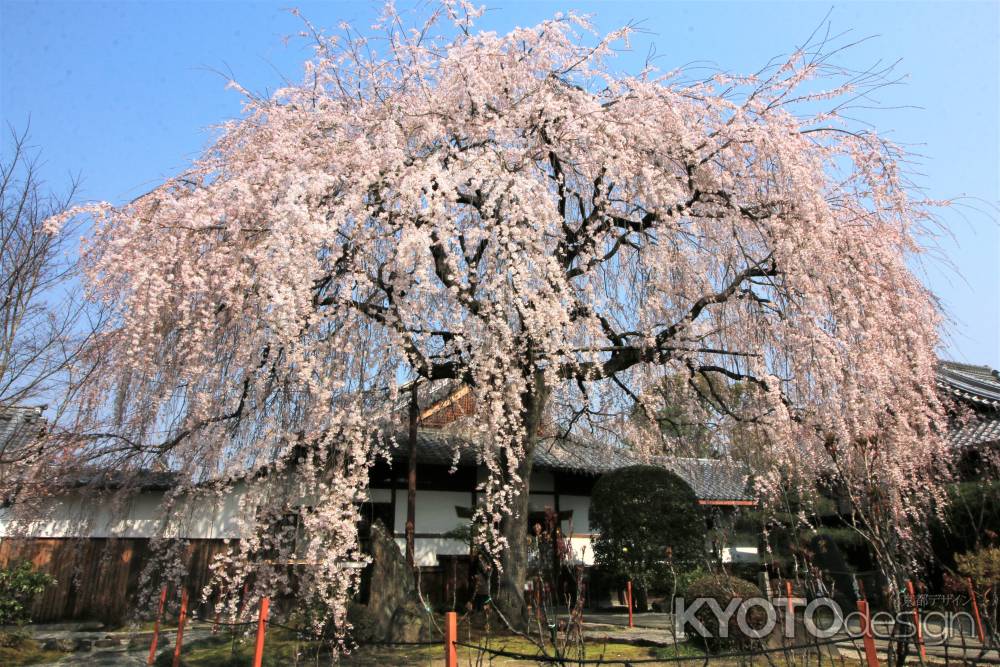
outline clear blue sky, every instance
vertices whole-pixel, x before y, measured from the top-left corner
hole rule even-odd
[[[247,88],[272,91],[285,78],[298,81],[307,46],[295,37],[302,24],[282,8],[296,6],[316,25],[333,27],[342,19],[368,27],[378,10],[377,3],[213,2],[39,2],[0,0],[0,114],[4,122],[22,128],[30,116],[34,144],[44,150],[48,182],[57,187],[72,173],[83,177],[83,198],[122,202],[179,170],[207,143],[211,125],[240,114],[240,98],[213,69],[230,72]],[[923,155],[917,180],[934,198],[967,195],[978,210],[950,211],[943,217],[953,237],[939,242],[944,258],[929,260],[924,277],[955,322],[947,329],[946,357],[1000,368],[1000,243],[995,206],[1000,202],[998,72],[1000,53],[1000,2],[801,3],[539,2],[499,0],[480,24],[495,31],[534,23],[562,9],[593,13],[598,27],[610,29],[635,18],[648,33],[636,41],[633,54],[621,56],[619,67],[632,70],[654,42],[664,70],[695,61],[708,61],[724,69],[749,72],[804,41],[829,11],[834,31],[851,30],[854,36],[878,36],[850,52],[842,61],[858,67],[901,59],[897,72],[907,76],[904,84],[882,92],[878,98],[888,108],[865,114],[882,131]]]

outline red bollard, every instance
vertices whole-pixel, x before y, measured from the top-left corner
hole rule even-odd
[[[787,613],[789,617],[794,617],[794,609],[792,597],[793,597],[793,592],[792,583],[788,580],[785,581],[785,586]]]
[[[913,612],[914,622],[916,626],[916,640],[922,658],[926,659],[926,652],[924,644],[918,608],[913,584],[911,580],[907,580],[906,584],[911,603],[913,607]]]
[[[153,635],[147,661],[148,666],[154,664],[156,649],[158,642],[159,627],[167,595],[167,586],[163,586],[159,602],[158,612],[154,622]]]
[[[253,666],[256,667],[261,667],[265,642],[267,621],[269,613],[269,597],[265,596],[261,598],[258,625]]]
[[[878,667],[879,665],[872,631],[867,600],[858,600],[857,606],[861,619],[864,647],[867,667]]]
[[[972,606],[973,613],[977,628],[977,633],[980,643],[985,644],[986,641],[984,629],[977,601],[975,590],[971,578],[967,578],[967,583]]]
[[[446,613],[445,626],[445,667],[458,667],[457,652],[457,612],[451,611]]]
[[[628,615],[629,623],[628,627],[630,628],[634,627],[633,622],[633,605],[632,584],[631,580],[627,580],[627,593]]]
[[[188,591],[186,587],[182,589],[182,594],[175,649],[172,663],[173,667],[179,667],[180,663],[180,657],[184,627],[187,615],[188,597]]]

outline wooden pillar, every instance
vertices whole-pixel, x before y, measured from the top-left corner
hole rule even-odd
[[[408,444],[407,508],[406,535],[406,545],[405,554],[407,564],[412,570],[415,566],[415,512],[416,496],[418,421],[419,416],[418,393],[418,384],[415,379],[411,384],[410,390]]]

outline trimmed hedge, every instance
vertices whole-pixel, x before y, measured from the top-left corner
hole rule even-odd
[[[714,599],[722,610],[726,610],[731,601],[735,598],[745,599],[765,597],[758,586],[746,580],[723,574],[705,576],[695,581],[688,586],[685,597],[685,604],[690,607],[698,597]],[[730,617],[728,624],[728,637],[721,637],[719,617],[705,604],[693,614],[704,626],[710,637],[704,638],[690,624],[686,624],[685,631],[695,643],[704,641],[711,650],[732,649],[743,649],[759,644],[761,640],[745,634],[740,629],[735,611]],[[767,614],[760,606],[754,606],[747,612],[747,622],[752,628],[759,629],[765,626],[767,619]]]

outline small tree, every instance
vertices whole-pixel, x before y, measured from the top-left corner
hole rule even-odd
[[[661,467],[637,465],[610,472],[599,479],[593,488],[590,521],[599,533],[594,543],[595,560],[599,566],[618,577],[630,579],[644,591],[667,579],[671,563],[694,563],[704,555],[706,527],[694,491],[675,474]]]

